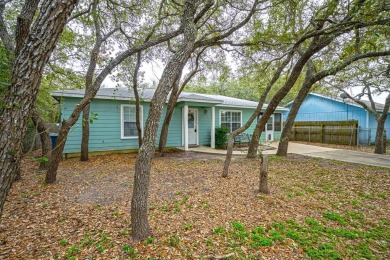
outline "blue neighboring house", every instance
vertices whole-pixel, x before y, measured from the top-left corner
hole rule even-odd
[[[332,97],[310,92],[302,104],[299,110],[295,121],[336,121],[357,120],[359,129],[359,143],[371,143],[375,141],[375,136],[377,127],[377,123],[373,115],[372,115],[366,110],[363,107],[349,99],[343,99],[338,96]],[[386,132],[389,140],[390,132],[390,116],[388,116],[385,125]],[[383,111],[384,105],[376,102],[376,108],[378,112]],[[291,108],[293,101],[286,104],[286,108]],[[369,101],[364,101],[367,105],[371,106]],[[284,115],[287,120],[288,112]]]
[[[242,126],[252,114],[258,103],[251,101],[219,95],[182,92],[176,105],[171,121],[168,132],[167,147],[183,147],[187,150],[194,145],[204,145],[215,148],[215,127],[224,126],[232,131]],[[138,137],[135,122],[135,116],[134,93],[126,88],[101,88],[91,103],[90,109],[91,113],[97,114],[97,118],[90,126],[89,148],[91,152],[118,151],[138,149]],[[52,92],[52,96],[61,103],[61,120],[68,118],[75,107],[84,95],[84,90],[66,90]],[[278,140],[281,134],[283,118],[282,113],[288,109],[279,106],[269,121],[260,141],[265,141],[266,137],[270,141]],[[64,150],[65,156],[77,156],[80,150],[82,131],[82,122],[80,118],[69,133]],[[149,105],[156,89],[139,89],[141,104],[141,124],[144,128],[149,111]],[[165,105],[159,127],[159,132],[165,116],[166,107]],[[256,122],[245,132],[252,133]],[[159,134],[156,142],[156,146],[159,141]],[[267,108],[266,104],[263,109]]]

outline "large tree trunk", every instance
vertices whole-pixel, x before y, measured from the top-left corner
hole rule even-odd
[[[22,151],[22,140],[27,128],[26,126],[27,122],[30,117],[32,109],[35,103],[42,76],[43,70],[51,54],[67,20],[77,1],[77,0],[47,0],[42,3],[39,15],[33,26],[29,35],[15,60],[12,72],[12,80],[10,89],[5,98],[5,107],[0,109],[0,148],[0,167],[1,171],[0,178],[0,219],[1,217],[4,203],[19,164],[21,159]]]
[[[35,108],[32,112],[31,118],[39,134],[41,142],[42,150],[42,158],[45,157],[47,158],[47,162],[41,161],[40,163],[39,170],[46,170],[47,168],[48,162],[50,161],[51,157],[52,145],[48,127],[41,117],[40,116],[38,112],[37,112]]]
[[[297,96],[294,100],[293,104],[289,112],[288,117],[284,126],[280,139],[276,155],[281,156],[287,156],[288,146],[291,135],[291,131],[297,114],[301,105],[309,93],[311,88],[315,82],[311,79],[315,70],[315,68],[313,63],[310,59],[307,64],[307,69],[304,82]]]
[[[390,104],[390,94],[389,94],[386,99],[385,104],[383,111],[381,115],[377,121],[377,128],[375,144],[375,148],[374,153],[377,154],[382,154],[386,153],[384,142],[386,142],[386,133],[385,128],[384,130],[386,120],[388,115]]]
[[[81,154],[80,161],[88,161],[89,157],[89,139],[90,129],[89,120],[90,108],[90,104],[89,104],[85,106],[83,110],[82,125],[82,135],[81,150]]]
[[[172,86],[176,82],[182,71],[193,50],[197,29],[194,21],[194,17],[196,9],[194,1],[186,0],[182,19],[182,23],[184,27],[184,36],[183,43],[180,48],[173,56],[164,70],[153,98],[150,104],[150,108],[145,128],[145,132],[143,142],[138,154],[135,166],[135,171],[132,200],[131,203],[131,218],[132,238],[137,241],[147,238],[150,233],[147,215],[147,205],[149,181],[151,162],[154,153],[155,143],[159,122],[161,116],[164,103]]]

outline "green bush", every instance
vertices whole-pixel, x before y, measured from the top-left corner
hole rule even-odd
[[[221,149],[225,147],[225,145],[227,142],[227,134],[229,133],[229,129],[225,127],[219,127],[215,129],[215,146],[217,149]]]

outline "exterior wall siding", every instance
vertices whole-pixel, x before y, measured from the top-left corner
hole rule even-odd
[[[138,139],[121,139],[121,104],[134,104],[134,102],[125,101],[112,99],[113,100],[95,99],[91,104],[90,112],[97,114],[97,118],[90,126],[90,130],[89,149],[91,152],[100,151],[138,149]],[[215,104],[187,102],[185,104],[192,108],[198,109],[198,136],[200,145],[210,145],[211,125],[211,107]],[[183,145],[182,126],[183,126],[182,117],[184,103],[177,105],[174,111],[169,128],[168,132],[167,147],[177,147]],[[80,118],[72,128],[68,136],[64,150],[64,153],[75,153],[80,152],[81,139],[82,135],[82,119]],[[218,107],[215,108],[215,127],[220,126],[220,110],[233,110],[242,111],[242,125],[246,122],[253,113],[253,109],[232,107]],[[81,99],[75,98],[65,97],[61,106],[61,118],[65,119],[69,117],[74,108]],[[149,111],[149,103],[142,102],[143,115],[142,122],[144,129]],[[156,147],[158,144],[162,125],[166,112],[166,106],[164,108],[158,130],[158,134],[156,140]],[[252,134],[256,124],[254,121],[251,126],[244,132]],[[280,136],[280,132],[275,132],[274,137],[276,141]],[[265,141],[265,135],[262,134],[260,141]]]
[[[121,112],[120,114],[121,104],[135,104],[127,101],[111,100],[103,100],[97,99],[91,102],[91,106],[90,111],[97,114],[97,119],[90,126],[90,130],[89,149],[91,152],[96,151],[122,150],[133,149],[138,149],[138,139],[121,139]],[[181,109],[176,108],[173,114],[168,132],[167,146],[181,146],[182,134],[181,128],[174,127],[177,125],[182,125]],[[72,128],[67,139],[66,144],[64,149],[64,153],[73,153],[80,152],[81,139],[82,133],[82,120],[81,117]],[[62,106],[62,118],[68,118],[74,107],[80,99],[74,98],[66,98],[65,102]],[[145,127],[145,123],[149,112],[149,103],[142,103],[143,109],[143,127]],[[160,133],[163,120],[166,112],[166,108],[164,108],[158,131]],[[158,144],[160,134],[159,133],[155,143]]]
[[[309,94],[308,96],[302,104],[299,110],[295,121],[340,121],[351,120],[353,119],[358,121],[359,129],[359,143],[374,142],[377,126],[375,118],[369,113],[367,123],[367,111],[361,107],[336,101],[330,99]],[[385,124],[385,128],[388,134],[388,140],[390,135],[390,118],[388,117]],[[284,115],[284,120],[287,119],[288,114]],[[292,104],[288,106],[290,108]]]
[[[335,101],[329,99],[311,95],[309,95],[302,104],[300,108],[297,116],[295,121],[342,121],[354,119],[359,121],[359,126],[365,127],[366,117],[366,113],[364,109],[351,105]]]
[[[242,125],[246,123],[249,119],[253,113],[254,109],[245,108],[229,107],[216,107],[216,127],[220,127],[220,110],[231,110],[242,111]],[[245,133],[252,134],[256,126],[258,120],[254,120],[252,124],[250,126],[245,132]],[[276,141],[280,140],[281,132],[277,131],[274,131],[274,141]],[[260,142],[265,142],[266,138],[264,131],[263,131],[260,138]],[[282,111],[276,111],[276,112],[280,113],[279,112],[283,114],[282,116],[282,120],[285,120],[285,117]]]
[[[181,109],[176,107],[173,113],[170,124],[168,129],[168,133],[166,146],[169,147],[174,147],[181,146],[182,140],[182,128],[181,130],[182,122],[182,113]],[[160,138],[160,135],[164,119],[165,119],[166,111],[166,106],[164,106],[163,112],[160,120],[157,137],[156,138],[156,146],[158,146]],[[149,116],[144,114],[144,122],[146,122],[147,116]],[[149,104],[145,104],[148,106],[149,108]],[[176,127],[179,126],[181,127]]]

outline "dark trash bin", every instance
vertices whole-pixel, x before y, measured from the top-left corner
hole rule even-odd
[[[52,149],[53,151],[55,147],[57,142],[58,134],[59,133],[50,133],[50,136],[52,145]]]

